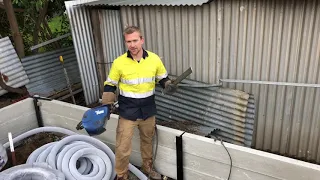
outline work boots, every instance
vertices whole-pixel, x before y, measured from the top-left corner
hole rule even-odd
[[[148,162],[144,162],[142,166],[142,172],[149,178],[150,175],[150,179],[155,180],[161,180],[161,174],[160,174],[153,169],[152,166],[152,161],[146,161]]]

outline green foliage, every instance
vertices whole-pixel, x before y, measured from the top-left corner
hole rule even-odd
[[[66,14],[64,14],[60,16],[56,16],[50,19],[50,20],[48,23],[54,37],[57,37],[65,34],[70,33],[69,23],[68,18]],[[67,47],[72,46],[72,39],[70,35],[69,37],[64,39],[63,41],[62,39],[60,44],[64,47]]]
[[[36,27],[36,23],[40,15],[40,11],[45,4],[45,0],[12,0],[14,8],[20,8],[25,10],[22,12],[15,12],[18,23],[20,31],[22,35],[25,47],[25,51],[26,55],[32,54],[30,47],[34,45],[33,33],[34,33]],[[67,15],[65,13],[65,7],[64,0],[49,0],[49,4],[45,18],[52,33],[52,38],[54,38],[70,32],[70,28]],[[0,30],[0,35],[5,36],[9,36],[10,28],[9,23],[3,20],[9,21],[5,18],[2,19],[0,19],[0,25],[5,25],[5,30]],[[62,47],[72,46],[72,40],[70,36],[69,38],[65,38],[59,41],[59,45]],[[39,49],[39,52],[48,51],[52,50],[57,48],[57,44],[50,44]],[[47,35],[43,36],[40,32],[38,44],[51,39],[47,37],[50,34],[46,31]],[[0,13],[4,13],[5,15],[5,10],[1,10]],[[41,25],[42,29],[46,29],[44,25]]]
[[[3,37],[8,35],[9,33],[10,35],[10,27],[7,16],[5,10],[1,9],[0,10],[0,28],[1,26],[0,31],[0,36],[2,36]]]

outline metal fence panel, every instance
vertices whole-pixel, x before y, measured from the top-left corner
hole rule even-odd
[[[36,94],[41,95],[46,97],[64,89],[67,87],[67,81],[66,81],[62,65],[59,60],[59,56],[63,56],[65,65],[70,82],[70,84],[80,83],[81,81],[80,76],[79,69],[74,48],[71,47],[61,49],[34,55],[26,57],[22,59],[22,64],[27,74],[30,79],[30,81],[26,86],[30,94]]]
[[[29,79],[26,73],[14,48],[8,36],[4,38],[0,39],[0,72],[8,77],[8,82],[4,82],[9,86],[16,88],[26,85],[29,81]],[[7,93],[8,92],[0,87],[0,96]]]

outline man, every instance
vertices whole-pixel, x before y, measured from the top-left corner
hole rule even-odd
[[[157,82],[170,93],[175,92],[177,88],[173,85],[168,77],[167,72],[159,56],[154,53],[147,51],[142,48],[144,41],[144,39],[139,28],[131,25],[124,30],[124,35],[125,41],[128,51],[114,60],[108,77],[104,84],[104,92],[102,96],[102,104],[112,104],[115,100],[115,92],[117,85],[119,88],[118,105],[119,119],[117,128],[115,153],[116,157],[115,169],[117,174],[117,179],[128,179],[128,171],[129,159],[131,152],[131,141],[133,136],[134,128],[138,127],[140,134],[140,146],[142,161],[143,161],[142,170],[145,174],[153,179],[161,179],[161,175],[153,170],[152,157],[152,140],[155,133],[155,128],[156,124],[155,117],[156,112],[155,95],[154,96],[156,82]]]

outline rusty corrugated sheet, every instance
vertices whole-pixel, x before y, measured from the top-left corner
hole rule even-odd
[[[8,36],[4,38],[0,39],[0,72],[8,77],[8,82],[6,82],[7,85],[16,88],[21,87],[25,85],[29,82],[29,79],[23,67],[17,54]],[[0,87],[0,96],[6,93],[8,92]]]
[[[254,109],[255,108],[253,96],[251,96],[247,93],[242,91],[220,87],[209,87],[205,88],[201,87],[186,87],[184,86],[180,87],[176,93],[172,95],[163,95],[161,92],[161,88],[158,86],[156,90],[157,118],[164,121],[191,121],[199,124],[198,131],[204,135],[210,134],[211,131],[218,128],[220,130],[217,135],[225,141],[236,144],[250,147],[252,144],[255,114]],[[184,80],[182,85],[196,85],[194,84],[203,85],[203,83],[201,83],[189,80]]]
[[[62,65],[59,60],[59,56],[63,56],[65,65],[71,85],[81,82],[79,70],[74,48],[71,47],[61,49],[34,55],[26,57],[22,59],[22,64],[30,80],[30,81],[26,86],[30,94],[36,94],[47,97],[57,92],[67,88],[67,84]]]

